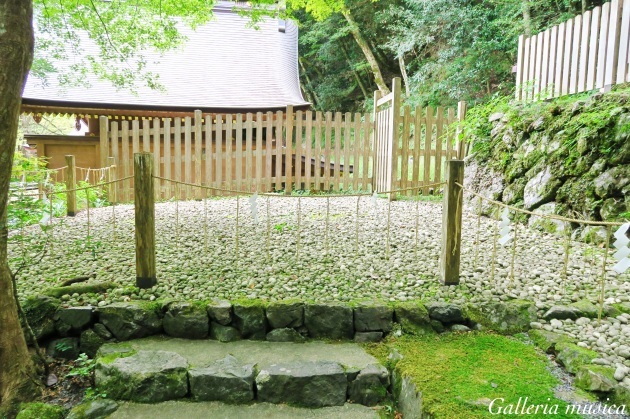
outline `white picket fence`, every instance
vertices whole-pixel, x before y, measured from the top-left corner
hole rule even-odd
[[[519,36],[516,81],[516,99],[527,101],[552,98],[598,89],[608,90],[612,85],[630,82],[630,0],[612,0],[612,1],[531,37]]]

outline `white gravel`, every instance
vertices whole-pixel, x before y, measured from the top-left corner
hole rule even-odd
[[[267,219],[267,197],[258,197],[258,222],[254,224],[247,196],[239,201],[238,251],[236,247],[236,198],[156,204],[156,221],[158,285],[151,290],[138,290],[135,286],[134,214],[132,205],[115,206],[115,230],[112,207],[90,210],[92,248],[87,247],[87,214],[85,210],[73,218],[55,219],[51,251],[41,261],[22,270],[19,281],[19,294],[24,296],[74,277],[95,274],[98,281],[111,280],[119,286],[109,293],[101,295],[71,296],[66,299],[68,305],[100,305],[127,300],[235,298],[262,298],[270,300],[293,298],[322,301],[350,301],[367,298],[394,301],[413,299],[457,302],[503,300],[516,297],[535,301],[540,313],[553,304],[566,304],[586,297],[596,304],[599,296],[603,249],[572,241],[566,280],[562,275],[564,263],[564,238],[519,226],[513,276],[511,280],[512,242],[504,247],[498,244],[493,276],[494,219],[480,218],[479,243],[475,251],[478,218],[471,207],[464,210],[461,285],[447,287],[439,285],[438,274],[442,217],[441,202],[396,201],[391,203],[389,245],[389,258],[387,254],[388,202],[379,198],[374,207],[371,197],[360,198],[357,242],[357,197],[330,198],[329,226],[326,230],[326,197],[305,197],[300,200],[300,226],[298,230],[298,198],[271,197]],[[582,320],[581,326],[572,321],[540,322],[541,326],[566,333],[598,352],[614,366],[630,367],[630,360],[622,356],[630,341],[630,315],[615,319],[607,318],[600,322]],[[606,303],[630,301],[630,282],[628,273],[620,276],[610,269],[615,261],[609,256],[604,289]],[[40,243],[48,236],[37,225],[28,230],[31,244]],[[20,257],[20,246],[13,246],[12,257]],[[416,247],[416,208],[419,215]],[[630,381],[627,371],[623,380]]]

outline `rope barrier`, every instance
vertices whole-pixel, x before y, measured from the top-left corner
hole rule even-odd
[[[614,222],[596,221],[575,219],[553,214],[543,214],[519,208],[488,198],[472,190],[465,187],[457,182],[454,183],[464,190],[486,201],[498,206],[509,209],[513,211],[522,213],[547,219],[553,219],[565,222],[599,226],[620,226],[624,224],[621,222]]]

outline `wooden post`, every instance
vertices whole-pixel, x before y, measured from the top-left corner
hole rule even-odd
[[[108,157],[107,160],[108,171],[107,182],[114,182],[117,178],[117,169],[115,159],[114,157]],[[118,187],[116,183],[110,183],[108,186],[108,199],[111,204],[117,203],[117,191]]]
[[[469,145],[463,135],[462,124],[465,118],[467,110],[467,103],[464,101],[458,101],[457,115],[458,125],[456,132],[457,159],[463,160],[469,152]]]
[[[155,231],[154,208],[154,199],[153,156],[151,153],[144,152],[134,154],[134,191],[136,254],[136,285],[140,288],[150,288],[157,283],[156,275],[155,254]]]
[[[109,129],[108,118],[105,116],[101,116],[99,119],[99,128],[100,132],[99,139],[100,139],[99,143],[100,167],[105,167],[107,162],[107,158],[109,155]],[[115,141],[119,141],[116,138]]]
[[[291,195],[293,190],[293,173],[294,168],[293,161],[293,133],[294,121],[293,106],[289,104],[286,108],[286,117],[285,140],[285,195]]]
[[[446,183],[443,205],[442,238],[442,249],[440,261],[440,273],[441,279],[444,285],[459,285],[462,219],[463,199],[463,190],[455,183],[463,184],[464,172],[464,162],[461,160],[448,160],[446,163]]]
[[[391,123],[391,148],[390,146],[391,169],[389,185],[389,190],[393,190],[398,188],[398,183],[397,179],[398,175],[398,157],[399,137],[399,133],[401,102],[401,79],[397,77],[392,80],[392,92],[393,98],[392,102]],[[391,201],[396,199],[396,193],[389,193],[387,198]]]
[[[76,195],[76,191],[73,190],[76,188],[76,172],[75,155],[66,155],[65,158],[67,166],[65,184],[66,182],[66,190],[71,192],[66,192],[67,208],[67,216],[75,216],[77,212]]]

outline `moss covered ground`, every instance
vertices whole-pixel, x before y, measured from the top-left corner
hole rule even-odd
[[[565,414],[567,403],[555,398],[553,390],[559,382],[548,370],[549,360],[534,347],[515,338],[479,332],[474,333],[419,336],[406,335],[377,344],[368,345],[368,351],[383,362],[393,362],[387,358],[393,349],[403,356],[394,366],[400,374],[409,376],[423,395],[424,412],[438,418],[478,418],[495,416],[490,413],[489,406],[492,400],[499,399],[493,405],[493,412],[497,412],[499,407],[508,408],[510,404],[515,405],[527,396],[527,406],[542,404],[548,406],[548,412],[557,404],[556,418],[571,418],[580,416]],[[530,417],[544,417],[542,407],[538,414]]]

